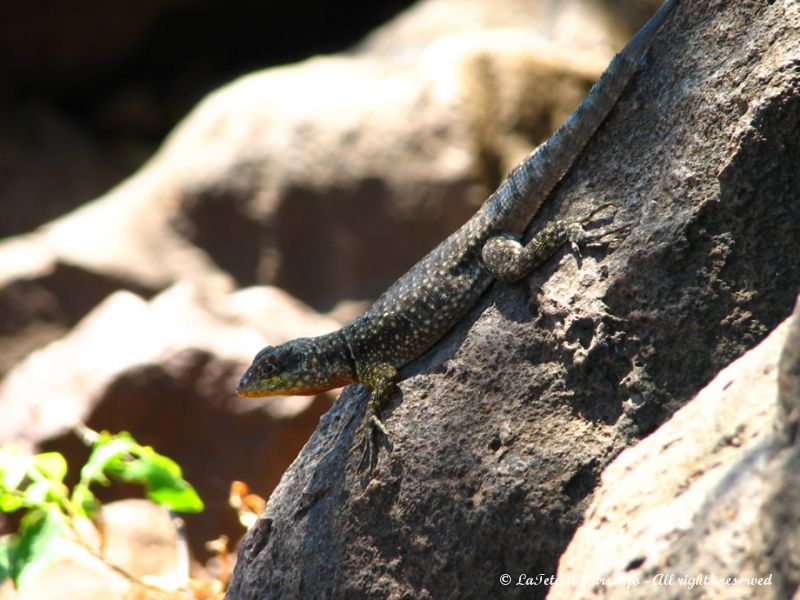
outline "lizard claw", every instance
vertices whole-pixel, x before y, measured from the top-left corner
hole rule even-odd
[[[616,227],[610,228],[602,228],[587,234],[587,238],[585,246],[590,247],[615,247],[623,241],[633,226],[633,222],[626,222]]]
[[[602,248],[615,247],[623,240],[632,227],[633,222],[626,222],[616,227],[603,227],[594,230],[586,231],[584,226],[594,221],[597,214],[609,208],[618,208],[612,203],[605,203],[596,208],[585,218],[579,222],[572,223],[567,235],[567,239],[575,256],[581,257],[581,248]],[[614,212],[607,219],[613,218]]]
[[[369,363],[361,367],[358,373],[359,381],[369,387],[371,391],[360,426],[356,432],[356,436],[360,436],[361,440],[353,449],[361,448],[361,456],[357,470],[362,472],[366,468],[370,477],[377,462],[378,453],[377,442],[377,432],[381,433],[386,437],[387,445],[391,447],[388,433],[378,416],[380,410],[386,403],[395,387],[397,371],[392,364],[378,362],[380,363]]]
[[[378,445],[376,437],[378,432],[382,433],[388,440],[389,436],[387,429],[375,414],[366,414],[355,434],[361,438],[358,444],[354,448],[354,450],[361,448],[361,455],[359,461],[357,470],[360,472],[367,471],[368,475],[371,475],[377,462],[378,449]]]
[[[612,213],[606,218],[612,218],[616,213],[617,205],[611,202],[607,202],[600,205],[595,208],[583,219],[580,222],[581,225],[586,225],[596,220],[595,217],[600,213],[610,208],[614,209]]]

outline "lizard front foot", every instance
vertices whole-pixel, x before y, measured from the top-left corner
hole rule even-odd
[[[380,431],[386,438],[387,444],[391,448],[388,432],[378,417],[379,412],[385,405],[395,388],[394,382],[397,376],[397,369],[390,364],[381,362],[366,365],[359,369],[359,380],[369,387],[371,391],[362,421],[356,433],[361,439],[354,449],[361,448],[361,456],[358,466],[358,471],[364,471],[366,466],[370,477],[377,462],[378,449],[377,436]]]
[[[378,449],[378,443],[377,436],[380,431],[389,441],[389,433],[381,421],[368,407],[367,411],[361,424],[356,432],[356,436],[361,437],[358,443],[353,450],[360,449],[361,453],[357,469],[360,473],[366,470],[370,477],[377,463]]]

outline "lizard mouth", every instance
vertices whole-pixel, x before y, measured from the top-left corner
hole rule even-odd
[[[264,393],[254,389],[244,386],[240,383],[236,389],[236,394],[240,397],[260,397],[265,395]]]
[[[271,385],[256,381],[256,382],[251,381],[246,374],[239,383],[236,388],[236,392],[239,397],[256,398],[274,396],[309,395],[315,393],[320,390],[315,389],[284,385]]]
[[[248,371],[241,378],[236,388],[237,395],[241,397],[259,397],[269,394],[268,390],[261,389],[261,386],[258,386],[251,375],[250,371]]]

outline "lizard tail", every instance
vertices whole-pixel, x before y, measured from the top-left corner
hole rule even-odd
[[[630,80],[636,71],[653,38],[678,3],[678,0],[666,0],[659,9],[629,42],[622,51],[613,58],[609,66],[580,105],[552,136],[511,172],[495,193],[487,200],[486,207],[493,219],[505,224],[508,231],[516,235],[522,234],[554,187],[569,169],[615,105]]]

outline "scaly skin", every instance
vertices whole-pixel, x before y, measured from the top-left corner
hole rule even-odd
[[[567,241],[576,246],[599,239],[618,230],[587,234],[579,222],[557,221],[546,226],[523,247],[516,238],[522,235],[552,190],[579,155],[618,100],[645,53],[653,37],[678,2],[668,0],[613,61],[580,106],[553,135],[512,172],[472,218],[401,277],[363,314],[337,332],[311,339],[303,338],[261,350],[243,377],[236,391],[243,396],[312,394],[358,381],[372,390],[361,425],[363,454],[361,464],[374,468],[375,431],[387,432],[377,416],[395,389],[397,370],[421,355],[449,331],[477,301],[495,277],[508,282],[519,280],[556,252]]]

